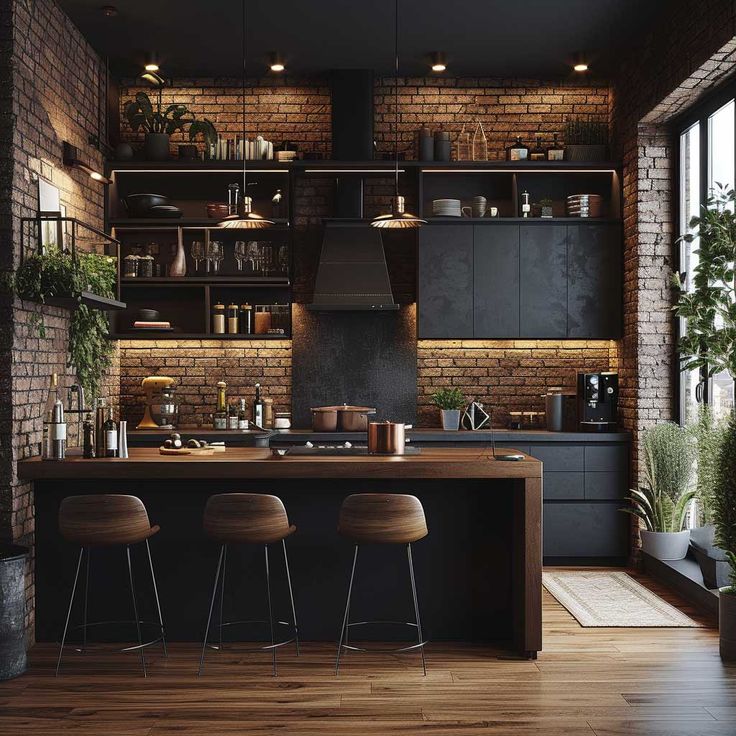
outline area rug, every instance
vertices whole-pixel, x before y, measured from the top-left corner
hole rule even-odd
[[[699,627],[700,625],[640,584],[625,572],[611,571],[591,571],[543,572],[543,585],[577,620],[584,627]]]

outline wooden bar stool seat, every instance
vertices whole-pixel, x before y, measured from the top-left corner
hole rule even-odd
[[[150,547],[148,540],[159,531],[159,526],[151,525],[143,502],[135,496],[120,494],[93,494],[67,497],[61,501],[58,518],[59,530],[64,539],[80,547],[75,576],[61,641],[56,673],[59,673],[83,559],[86,557],[83,621],[82,625],[71,627],[83,631],[82,653],[87,648],[87,633],[89,628],[114,624],[135,624],[138,644],[126,647],[122,651],[139,651],[144,677],[147,673],[144,649],[161,641],[165,657],[167,653],[164,627]],[[91,622],[87,620],[91,548],[125,546],[134,617],[133,621],[99,621]],[[131,557],[131,546],[145,542],[158,616],[158,622],[141,620],[138,609]],[[158,634],[149,641],[143,642],[142,627],[153,627]]]
[[[285,539],[296,531],[296,526],[289,523],[285,507],[279,498],[272,495],[248,493],[228,493],[211,496],[205,507],[203,523],[205,533],[220,545],[220,552],[209,609],[198,673],[202,673],[206,648],[222,649],[223,629],[239,625],[252,624],[269,625],[271,643],[256,649],[262,651],[271,651],[273,675],[277,676],[276,649],[295,641],[297,656],[300,652],[296,614]],[[268,620],[223,620],[225,577],[228,546],[235,544],[255,544],[264,546]],[[269,545],[281,542],[291,606],[292,618],[291,622],[274,619],[271,596],[269,556]],[[219,621],[219,645],[207,644],[219,585],[220,590]],[[276,642],[275,628],[284,627],[294,633],[291,637]]]
[[[426,676],[426,664],[424,650],[426,642],[423,638],[412,556],[411,544],[427,536],[428,532],[424,510],[419,499],[411,495],[379,493],[352,494],[344,500],[339,513],[338,532],[354,543],[354,554],[344,614],[337,651],[335,673],[339,673],[340,658],[343,650],[366,651],[366,648],[353,646],[348,642],[352,628],[375,624],[394,624],[415,628],[417,633],[417,643],[388,651],[401,652],[419,650],[421,654],[423,671]],[[350,605],[359,547],[365,544],[406,544],[410,581],[416,622],[384,621],[350,621]]]

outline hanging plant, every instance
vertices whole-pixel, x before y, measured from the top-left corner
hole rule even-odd
[[[75,296],[86,290],[103,297],[114,298],[116,271],[114,260],[110,257],[93,253],[79,253],[76,259],[56,249],[49,249],[46,253],[32,255],[23,262],[11,279],[11,287],[20,298],[30,300],[42,305],[50,298]],[[109,322],[105,312],[91,308],[84,304],[79,304],[71,313],[69,335],[69,356],[68,365],[74,368],[78,379],[88,396],[99,396],[101,381],[105,371],[109,368],[114,347],[108,338]],[[38,330],[38,335],[45,338],[46,332],[43,309],[34,310],[31,319],[31,326]]]

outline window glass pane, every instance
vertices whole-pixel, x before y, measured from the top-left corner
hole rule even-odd
[[[680,135],[680,184],[679,231],[683,235],[691,231],[689,224],[691,219],[698,214],[700,205],[700,175],[701,171],[700,150],[700,125],[696,124]],[[690,424],[697,421],[697,412],[696,389],[700,380],[699,370],[682,371],[681,378],[680,401],[681,406],[680,417],[683,424]],[[686,289],[692,290],[691,282],[693,270],[697,264],[697,256],[694,252],[698,247],[697,239],[691,243],[681,242],[680,249],[680,269],[686,273]],[[680,324],[680,330],[684,332],[684,324]]]
[[[726,420],[734,407],[734,382],[728,372],[724,371],[714,375],[711,380],[710,399],[710,404],[712,405],[714,417],[719,420]]]
[[[708,171],[709,191],[714,188],[717,183],[732,189],[734,185],[734,101],[732,100],[709,117],[708,124]]]

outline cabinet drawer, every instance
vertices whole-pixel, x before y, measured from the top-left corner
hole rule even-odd
[[[614,472],[585,472],[584,477],[585,498],[588,500],[600,500],[623,501],[628,491],[628,473]]]
[[[585,498],[584,485],[585,474],[582,472],[570,472],[546,471],[543,475],[543,495],[545,500],[581,500]]]
[[[607,445],[602,444],[600,445],[589,445],[585,447],[585,471],[614,471],[622,473],[628,472],[629,462],[629,448],[628,444]]]
[[[548,557],[616,557],[623,558],[628,556],[628,538],[629,516],[618,510],[620,505],[603,503],[552,503],[544,503],[544,555]]]
[[[569,445],[553,443],[530,445],[530,454],[544,463],[544,471],[582,471],[584,468],[584,445]]]

